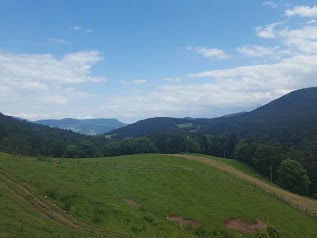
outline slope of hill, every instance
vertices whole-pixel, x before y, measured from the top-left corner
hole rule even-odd
[[[200,132],[210,134],[220,135],[233,133],[238,135],[240,137],[244,137],[255,139],[259,141],[278,143],[288,148],[298,148],[305,152],[317,154],[317,148],[314,146],[317,141],[317,87],[312,88],[302,89],[294,91],[263,106],[255,110],[235,117],[223,118],[219,118],[207,120],[197,120],[194,122],[200,124]]]
[[[193,119],[182,119],[166,117],[158,117],[154,118],[151,118],[139,121],[135,123],[128,125],[125,127],[114,130],[113,130],[107,134],[112,134],[115,139],[121,139],[125,137],[140,137],[149,135],[156,132],[167,131],[185,130],[187,128],[186,125],[192,125]]]
[[[93,119],[86,119],[82,120],[69,118],[64,118],[66,119],[56,120],[52,119],[35,121],[35,123],[46,125],[63,129],[71,130],[78,133],[86,135],[93,135],[102,134],[112,130],[126,126],[127,125],[121,122],[116,119],[107,119],[103,118]]]
[[[61,157],[64,153],[68,145],[80,145],[84,141],[89,141],[97,147],[104,144],[104,138],[99,136],[94,136],[94,137],[82,135],[68,130],[64,130],[57,128],[51,128],[50,126],[46,126],[33,123],[23,120],[16,119],[9,116],[6,116],[0,113],[0,147],[13,148],[25,152],[29,154],[36,152],[46,156]]]
[[[263,106],[253,111],[239,114],[233,116],[208,119],[195,119],[159,118],[153,118],[140,121],[123,128],[117,129],[108,133],[120,137],[131,137],[146,136],[159,131],[161,132],[174,130],[187,131],[196,131],[202,133],[213,135],[223,135],[234,134],[241,138],[250,138],[262,142],[277,143],[287,148],[292,148],[299,149],[306,153],[312,153],[317,154],[317,88],[313,87],[294,91]]]
[[[181,158],[151,154],[76,160],[70,159],[53,159],[49,162],[39,161],[32,158],[9,155],[0,153],[0,179],[2,183],[0,201],[0,237],[111,237],[185,237],[189,238],[200,237],[225,237],[229,238],[240,237],[300,237],[315,238],[317,231],[315,216],[309,216],[301,211],[306,204],[301,202],[294,208],[283,202],[272,195],[267,190],[263,191],[260,185],[255,187],[253,181],[245,180],[220,170],[233,168],[221,165],[221,169]],[[258,223],[258,219],[270,227],[265,231],[265,226],[241,231],[241,227],[249,228]],[[240,226],[231,227],[226,223],[233,218]],[[312,211],[309,206],[306,213],[316,211],[316,204]],[[212,158],[204,159],[213,162]]]

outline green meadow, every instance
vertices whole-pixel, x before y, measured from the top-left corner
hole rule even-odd
[[[259,190],[254,191],[253,186],[235,177],[211,167],[176,157],[152,154],[123,156],[93,159],[41,159],[16,156],[0,153],[0,171],[9,175],[39,198],[56,205],[72,216],[98,232],[94,233],[86,230],[79,230],[73,227],[58,223],[43,216],[24,202],[15,194],[9,191],[3,183],[0,184],[0,237],[113,237],[106,231],[111,231],[122,237],[260,237],[259,232],[246,233],[227,228],[225,222],[231,218],[240,218],[251,223],[257,218],[272,226],[283,236],[292,238],[303,237],[317,237],[317,219],[294,209],[270,195]],[[182,217],[191,223],[185,224],[169,220],[173,216]],[[18,186],[11,181],[13,188]],[[234,167],[239,168],[239,164]]]

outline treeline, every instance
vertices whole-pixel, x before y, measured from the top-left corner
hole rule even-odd
[[[172,132],[158,132],[153,134],[148,137],[134,138],[126,138],[120,141],[114,141],[108,140],[103,147],[103,156],[111,156],[140,153],[198,153],[234,159],[236,159],[252,167],[260,173],[286,189],[295,193],[313,196],[317,196],[317,157],[313,155],[305,155],[299,151],[289,150],[278,145],[260,143],[249,139],[239,139],[233,133],[225,136],[212,136],[198,133]]]
[[[105,142],[105,138],[101,136],[85,136],[69,131],[36,124],[12,118],[13,117],[6,116],[0,113],[0,145],[4,147],[17,149],[26,153],[33,154],[40,154],[44,156],[57,157],[64,157],[66,150],[69,145],[75,145],[80,147],[83,151],[82,155],[85,156],[85,143],[86,145],[88,140],[96,149],[103,146]],[[101,155],[102,153],[97,152],[93,155]]]
[[[272,179],[272,181],[278,183],[282,186],[296,193],[307,194],[313,196],[317,194],[317,157],[313,154],[306,154],[302,152],[282,147],[281,144],[272,144],[260,142],[253,139],[243,139],[235,134],[231,133],[220,136],[215,136],[198,133],[193,133],[181,131],[156,132],[146,137],[132,138],[125,138],[121,140],[112,140],[104,136],[84,136],[73,132],[30,123],[26,121],[22,121],[0,114],[0,146],[10,148],[12,148],[32,154],[36,153],[45,156],[54,157],[85,158],[107,156],[112,156],[143,153],[198,153],[228,158],[236,159],[254,168],[262,174]],[[291,177],[287,177],[290,173]]]

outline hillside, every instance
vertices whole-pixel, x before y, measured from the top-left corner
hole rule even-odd
[[[64,130],[57,128],[50,128],[52,127],[37,124],[7,116],[0,113],[0,146],[6,148],[13,148],[21,153],[31,154],[34,153],[39,153],[46,156],[62,157],[69,145],[76,145],[80,146],[82,144],[83,149],[87,150],[91,144],[96,147],[103,145],[104,141],[104,137],[93,136],[95,137],[82,135],[68,130]],[[14,154],[14,151],[10,152]]]
[[[294,91],[263,106],[255,110],[235,117],[223,118],[219,118],[207,120],[196,120],[195,122],[200,124],[200,132],[204,133],[221,135],[233,133],[238,135],[239,137],[250,138],[263,142],[278,143],[287,148],[292,148],[299,149],[305,152],[317,154],[317,149],[314,145],[317,140],[317,88],[308,88]]]
[[[221,169],[209,165],[171,156],[150,154],[92,159],[70,159],[42,161],[27,157],[21,157],[0,153],[0,189],[2,196],[0,196],[0,237],[98,237],[184,237],[188,238],[201,237],[229,238],[242,237],[255,238],[260,237],[286,237],[291,238],[300,237],[315,238],[317,233],[316,218],[306,214],[305,201],[294,207],[277,198],[278,194],[272,195],[270,191],[254,184],[245,173],[241,179],[237,175],[221,171],[231,167],[221,163]],[[309,205],[306,213],[316,212],[316,202],[310,201],[313,205],[313,211]],[[240,225],[230,226],[229,221],[234,221]],[[213,163],[213,157],[205,159]],[[270,188],[278,189],[266,183]],[[300,196],[303,201],[309,200]],[[270,229],[265,230],[266,224]]]
[[[146,136],[158,131],[162,132],[171,131],[185,131],[198,132],[213,135],[223,135],[234,134],[241,138],[250,138],[262,142],[277,143],[287,148],[298,149],[306,153],[312,153],[317,154],[317,87],[304,89],[296,90],[261,107],[251,112],[241,113],[227,117],[222,117],[210,119],[187,119],[165,118],[153,118],[140,121],[123,128],[108,132],[116,138]]]
[[[112,134],[115,139],[121,139],[127,137],[138,137],[147,136],[153,133],[157,132],[168,131],[172,131],[185,130],[187,124],[188,125],[192,125],[192,119],[184,119],[165,117],[157,117],[155,118],[151,118],[139,121],[135,123],[128,125],[125,127],[110,131],[108,134]]]
[[[64,118],[66,119],[56,120],[52,119],[42,120],[35,121],[35,123],[59,128],[64,129],[71,130],[78,133],[86,135],[96,135],[105,133],[118,128],[125,127],[123,126],[127,125],[121,122],[116,119],[108,119],[104,118],[92,119],[83,119],[83,120],[68,118]]]

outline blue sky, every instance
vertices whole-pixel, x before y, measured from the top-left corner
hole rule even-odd
[[[210,0],[86,0],[25,1],[15,0],[2,0],[0,6],[0,112],[32,120],[51,118],[116,118],[124,122],[130,123],[142,119],[159,116],[182,117],[214,117],[241,111],[249,111],[296,89],[316,86],[317,67],[317,5],[312,1]]]

